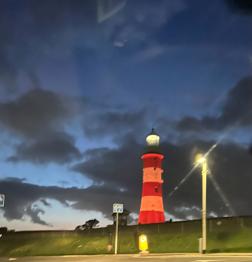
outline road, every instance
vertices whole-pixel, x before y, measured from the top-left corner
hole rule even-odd
[[[119,255],[115,256],[111,255],[105,255],[83,256],[69,256],[47,257],[33,257],[11,258],[0,258],[0,262],[14,261],[27,262],[44,262],[48,261],[53,262],[98,262],[96,261],[103,262],[117,261],[128,262],[149,262],[147,261],[156,262],[216,262],[252,262],[252,254],[219,254],[209,255],[187,254],[150,254],[148,255]]]

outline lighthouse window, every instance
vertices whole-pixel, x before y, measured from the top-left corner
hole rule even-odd
[[[156,193],[158,192],[158,187],[157,186],[154,188]]]

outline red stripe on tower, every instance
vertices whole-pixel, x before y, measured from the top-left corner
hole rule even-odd
[[[139,224],[143,224],[162,223],[165,221],[164,212],[162,192],[162,182],[163,184],[162,175],[163,171],[162,166],[162,162],[165,156],[159,152],[159,136],[152,130],[151,134],[148,135],[146,139],[147,145],[147,152],[143,154],[141,158],[143,161],[143,176],[142,195],[140,211],[138,222]]]

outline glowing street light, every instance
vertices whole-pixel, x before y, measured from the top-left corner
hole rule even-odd
[[[201,172],[202,176],[202,253],[206,253],[206,248],[207,242],[206,244],[207,232],[207,227],[206,223],[207,223],[206,217],[207,207],[207,184],[207,168],[208,170],[207,164],[207,160],[205,156],[201,154],[197,154],[195,160],[195,165],[197,166],[201,166],[202,168]]]

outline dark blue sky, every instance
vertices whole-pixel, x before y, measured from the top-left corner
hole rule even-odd
[[[192,193],[190,188],[200,182],[196,175],[171,199],[166,200],[169,193],[191,168],[191,156],[198,150],[204,151],[226,134],[211,158],[220,160],[218,164],[211,160],[212,165],[221,186],[231,200],[238,215],[250,214],[247,201],[251,196],[241,193],[234,194],[234,189],[237,185],[238,175],[248,179],[247,175],[252,169],[248,148],[251,141],[252,105],[252,37],[251,30],[252,18],[250,10],[243,11],[233,4],[238,1],[166,0],[115,0],[109,8],[106,0],[94,1],[46,0],[42,1],[22,0],[9,0],[0,2],[0,125],[2,131],[0,135],[0,192],[6,193],[6,207],[1,210],[1,224],[18,229],[27,228],[72,228],[90,218],[97,217],[103,225],[109,223],[112,202],[121,200],[136,218],[141,190],[141,163],[139,157],[143,151],[145,136],[153,126],[160,135],[166,157],[166,168],[164,189],[167,218],[185,219],[199,216],[198,192]],[[211,215],[231,215],[220,199],[209,203]],[[228,175],[232,186],[226,187],[225,182]],[[214,187],[210,187],[210,198],[215,195]],[[240,184],[237,192],[245,186]]]

